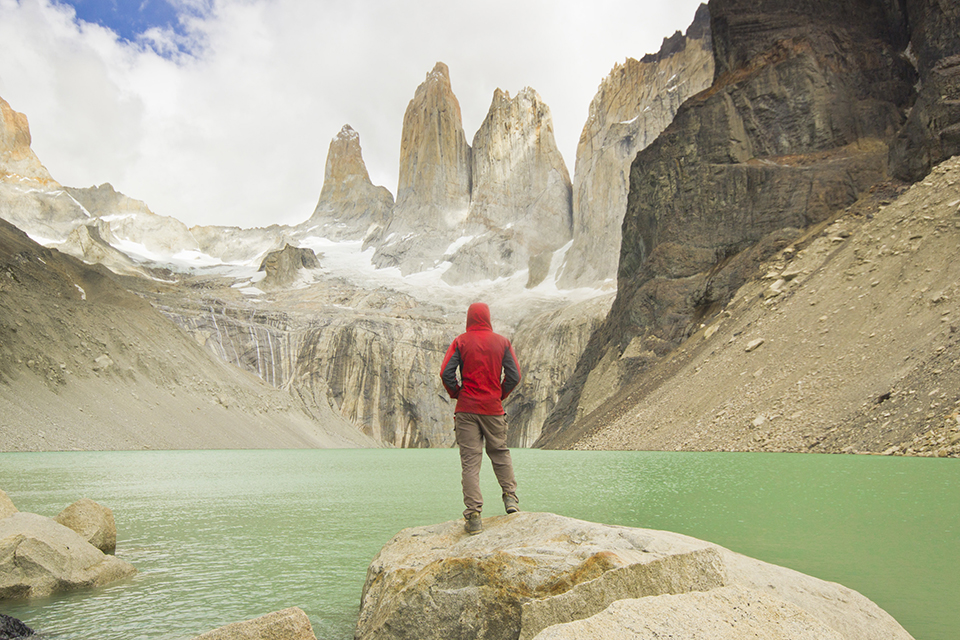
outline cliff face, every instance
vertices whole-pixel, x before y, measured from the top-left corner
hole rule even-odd
[[[396,202],[381,245],[377,249],[374,260],[378,267],[398,266],[405,275],[435,266],[434,246],[424,247],[420,235],[425,233],[444,238],[466,217],[470,201],[471,179],[471,151],[464,134],[459,103],[452,91],[448,67],[438,62],[417,90],[404,115],[401,143],[400,170]]]
[[[393,197],[387,189],[373,185],[362,158],[359,136],[349,125],[344,125],[339,134],[330,143],[325,168],[323,185],[317,205],[311,217],[305,224],[318,235],[335,240],[348,240],[363,239],[382,230],[386,224],[394,202]]]
[[[358,289],[336,280],[320,280],[307,289],[272,292],[269,306],[236,298],[230,299],[221,291],[211,291],[209,295],[184,295],[176,290],[151,292],[147,295],[170,318],[220,359],[252,373],[274,387],[287,391],[308,406],[330,409],[375,441],[399,447],[453,446],[452,405],[440,387],[438,373],[447,343],[463,328],[450,326],[439,310],[395,291]],[[301,250],[287,249],[290,258],[304,255]]]
[[[512,339],[523,374],[522,384],[510,395],[505,405],[510,427],[507,444],[512,447],[530,447],[539,437],[545,420],[557,404],[560,390],[575,370],[579,356],[584,350],[592,333],[599,327],[608,312],[613,299],[612,293],[531,316],[520,323]]]
[[[823,220],[852,203],[864,191],[887,178],[888,145],[901,126],[916,75],[900,53],[908,40],[903,17],[885,4],[856,1],[788,3],[715,0],[709,4],[717,75],[711,88],[684,103],[672,124],[633,161],[618,273],[618,294],[603,328],[595,334],[545,431],[549,434],[562,430],[613,394],[628,379],[641,373],[650,361],[665,354],[693,331],[697,319],[712,313],[730,299],[754,263],[787,244],[798,229]],[[602,393],[583,405],[585,388]]]
[[[622,65],[618,64],[604,80],[590,105],[589,114],[578,143],[573,192],[573,243],[566,256],[557,284],[562,287],[591,286],[616,277],[618,253],[609,249],[620,246],[622,220],[626,210],[630,166],[638,151],[646,147],[670,124],[683,102],[712,83],[714,71],[709,12],[702,4],[685,36],[679,32],[664,41],[660,51],[639,61],[628,58]]]
[[[526,88],[513,98],[499,89],[495,92],[488,114],[473,140],[471,201],[468,215],[461,227],[461,233],[472,239],[446,259],[452,264],[444,275],[444,280],[452,284],[511,275],[528,266],[532,257],[551,253],[568,242],[571,234],[570,205],[571,185],[569,175],[555,141],[549,108],[534,90]]]
[[[919,95],[905,125],[891,148],[890,158],[892,171],[898,178],[914,182],[928,173],[933,166],[944,160],[960,153],[960,5],[932,0],[906,0],[906,13],[911,29],[911,51],[915,57],[921,81]]]
[[[27,118],[24,114],[14,111],[4,99],[0,96],[0,182],[19,183],[24,181],[54,187],[59,186],[39,160],[31,148],[31,136]]]

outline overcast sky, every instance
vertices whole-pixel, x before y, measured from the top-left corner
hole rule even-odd
[[[59,183],[83,188],[108,182],[128,196],[145,201],[155,213],[176,217],[186,223],[252,226],[299,223],[310,216],[320,193],[328,145],[345,123],[357,130],[371,180],[396,194],[401,126],[406,105],[437,60],[448,64],[468,141],[472,141],[498,87],[514,95],[527,85],[537,90],[552,112],[557,141],[572,177],[577,141],[598,85],[616,63],[657,51],[663,38],[688,27],[701,0],[98,0],[0,0],[0,96],[29,118],[34,150]]]

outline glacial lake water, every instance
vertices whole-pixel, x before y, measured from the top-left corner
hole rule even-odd
[[[0,601],[0,610],[59,640],[184,640],[217,627],[295,605],[307,612],[319,640],[351,639],[367,565],[380,548],[401,529],[457,519],[462,511],[457,451],[447,450],[353,450],[0,453],[0,484],[20,510],[52,516],[80,497],[89,497],[113,509],[118,527],[117,555],[139,568],[137,577],[110,586],[27,601]],[[960,623],[960,460],[783,454],[538,451],[513,450],[522,508],[604,523],[676,531],[856,589],[890,612],[917,640],[954,640]],[[488,516],[502,514],[499,494],[487,460],[481,474]]]

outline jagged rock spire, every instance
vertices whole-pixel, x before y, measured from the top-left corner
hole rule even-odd
[[[16,111],[0,96],[0,180],[8,182],[27,180],[55,187],[59,186],[31,149],[32,140],[26,115]]]
[[[307,224],[312,226],[321,225],[323,235],[338,239],[360,239],[384,227],[394,203],[392,195],[386,188],[373,185],[362,158],[359,134],[347,123],[330,143],[324,173],[324,181],[316,208]]]

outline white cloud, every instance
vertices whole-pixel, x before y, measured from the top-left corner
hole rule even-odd
[[[699,3],[694,0],[670,2],[499,0],[472,3],[443,0],[219,0],[181,0],[186,36],[153,29],[139,45],[119,41],[108,29],[76,22],[72,10],[43,0],[0,0],[0,95],[30,119],[34,150],[58,181],[75,187],[109,182],[129,196],[146,201],[156,213],[175,216],[189,224],[230,224],[250,226],[300,222],[310,215],[320,191],[327,147],[344,123],[359,131],[365,160],[373,181],[395,192],[402,120],[406,105],[437,60],[448,64],[469,141],[483,120],[496,87],[515,93],[527,85],[537,90],[552,110],[558,143],[571,172],[578,137],[597,86],[615,63],[658,50],[663,37],[688,26]]]

